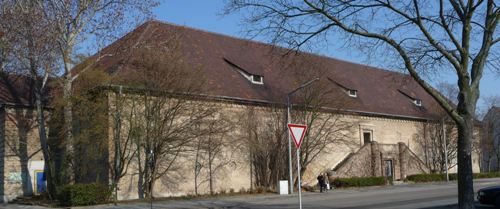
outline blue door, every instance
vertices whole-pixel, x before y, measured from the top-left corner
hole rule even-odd
[[[36,192],[39,194],[44,193],[46,190],[46,179],[45,175],[43,171],[35,171],[36,179]]]

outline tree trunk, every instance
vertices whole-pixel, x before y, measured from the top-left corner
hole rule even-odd
[[[71,96],[72,88],[72,75],[68,71],[65,76],[65,79],[63,89],[63,96],[65,103],[63,112],[64,116],[64,128],[65,136],[66,150],[65,158],[67,166],[65,172],[65,179],[68,183],[72,183],[74,179],[73,157],[74,151],[73,144],[74,146],[72,130],[73,126],[73,120]]]
[[[209,169],[209,182],[210,194],[213,195],[214,195],[213,184],[213,178],[212,173],[213,175],[212,166],[212,153],[210,149],[210,146],[209,149],[209,153],[208,151],[209,157],[209,165],[208,163]]]
[[[472,162],[471,153],[473,136],[474,124],[474,119],[471,114],[467,114],[463,116],[464,120],[462,124],[458,124],[458,148],[457,152],[458,168],[458,203],[460,209],[474,209],[474,193],[473,189],[472,168]]]
[[[21,172],[23,196],[33,196],[33,187],[32,182],[30,176],[29,168],[29,164],[28,141],[28,131],[32,125],[27,121],[28,118],[32,118],[33,114],[31,110],[29,110],[23,115],[24,110],[18,109],[15,113],[15,118],[17,121],[18,139],[19,137],[18,150],[18,157],[20,158]]]
[[[154,198],[153,191],[155,180],[152,179],[149,184],[149,188],[148,195],[149,199],[153,199]]]
[[[141,160],[141,151],[140,146],[141,145],[137,144],[137,157],[138,161],[137,161],[139,173],[138,181],[137,185],[138,191],[138,195],[139,199],[144,199],[144,180],[145,174],[144,170],[146,170],[142,167]]]
[[[114,120],[115,124],[114,133],[114,173],[112,185],[115,187],[115,206],[117,201],[118,193],[118,189],[120,178],[122,173],[121,168],[121,150],[122,152],[120,140],[121,140],[121,129],[122,125],[121,118],[121,112],[122,108],[121,103],[122,90],[122,86],[120,86],[118,95],[116,95],[115,102],[115,116]]]
[[[54,175],[55,173],[53,169],[54,167],[50,155],[48,147],[46,130],[45,125],[46,120],[45,118],[43,104],[42,100],[43,96],[43,92],[41,89],[41,85],[39,81],[35,80],[35,87],[36,85],[35,93],[37,113],[38,127],[40,142],[41,147],[44,160],[44,171],[46,178],[48,195],[50,199],[55,199],[56,191],[53,173]]]

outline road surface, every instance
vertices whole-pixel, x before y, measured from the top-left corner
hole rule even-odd
[[[356,208],[363,209],[374,209],[385,208],[389,209],[420,208],[430,209],[453,208],[457,208],[457,185],[456,182],[440,183],[418,184],[377,187],[373,187],[350,189],[343,189],[333,190],[326,193],[312,192],[303,192],[303,209],[321,209],[325,208],[338,209],[352,209]],[[292,195],[281,196],[274,194],[269,194],[265,195],[249,195],[226,197],[188,200],[182,200],[162,201],[154,202],[153,208],[164,209],[179,208],[186,209],[215,208],[235,209],[239,208],[244,209],[250,209],[265,208],[269,209],[298,208],[298,198],[296,194]],[[122,203],[117,206],[111,205],[102,205],[98,206],[84,207],[86,209],[142,209],[151,208],[148,203],[140,202],[138,203]],[[500,185],[500,178],[495,179],[487,179],[475,180],[475,192],[480,188],[495,185]],[[27,209],[42,209],[43,207],[24,206],[16,205],[2,205],[0,208]],[[494,208],[487,206],[481,206],[477,204],[478,208]]]

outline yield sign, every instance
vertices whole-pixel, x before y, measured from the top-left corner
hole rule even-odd
[[[296,148],[299,149],[300,147],[306,131],[307,129],[307,125],[297,124],[289,124],[291,123],[287,124],[290,132],[294,141]]]

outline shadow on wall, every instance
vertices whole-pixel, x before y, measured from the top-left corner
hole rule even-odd
[[[2,105],[2,107],[0,107],[0,198],[1,196],[0,202],[6,202],[5,197],[4,189],[5,175],[4,170],[5,172],[5,119],[4,121],[5,115],[5,109]]]
[[[17,150],[13,147],[12,149],[16,151],[15,154],[19,157],[21,169],[21,173],[23,196],[29,196],[33,195],[33,187],[30,174],[29,163],[30,158],[34,156],[39,150],[31,154],[29,153],[28,148],[29,143],[28,140],[28,132],[34,128],[35,124],[33,116],[33,111],[30,109],[24,111],[21,109],[16,109],[15,111],[14,118],[10,119],[16,126],[17,133],[18,139]],[[10,141],[6,141],[7,144]]]
[[[1,164],[3,168],[1,177],[3,178],[2,183],[2,188],[3,200],[4,202],[16,195],[31,196],[34,194],[33,175],[35,171],[30,167],[32,163],[32,158],[36,156],[42,150],[32,141],[30,141],[30,132],[37,129],[36,117],[33,110],[28,108],[12,107],[6,107],[2,107],[1,127],[2,153]]]

